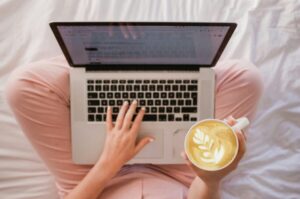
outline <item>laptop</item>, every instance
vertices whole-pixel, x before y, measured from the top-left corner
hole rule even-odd
[[[197,121],[207,118],[214,118],[215,90],[215,75],[212,68],[217,62],[234,31],[236,27],[236,23],[157,22],[52,22],[50,26],[70,66],[70,94],[72,159],[75,164],[94,164],[99,159],[104,144],[106,133],[106,107],[111,105],[114,121],[124,100],[132,102],[135,98],[138,102],[137,112],[141,107],[146,106],[146,112],[140,130],[138,139],[147,135],[155,137],[155,141],[149,144],[128,163],[178,164],[185,163],[180,155],[184,148],[184,137],[189,128]]]

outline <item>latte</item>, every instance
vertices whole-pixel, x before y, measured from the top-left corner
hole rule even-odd
[[[191,128],[186,136],[185,143],[185,149],[189,158],[193,164],[202,169],[207,170],[218,170],[223,168],[230,164],[234,159],[237,153],[238,149],[238,141],[233,129],[222,121],[218,120],[205,120],[198,123]]]

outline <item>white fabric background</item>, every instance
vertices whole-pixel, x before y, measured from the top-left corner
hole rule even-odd
[[[300,0],[212,0],[208,1],[200,0],[196,1],[188,0],[112,0],[108,1],[102,0],[47,0],[0,0],[0,6],[0,137],[0,198],[7,198],[11,199],[22,198],[34,199],[41,198],[49,199],[57,198],[54,181],[22,133],[8,109],[3,97],[3,90],[7,77],[13,69],[27,63],[61,54],[60,50],[48,25],[52,21],[100,21],[104,20],[153,21],[232,21],[238,23],[238,28],[221,59],[234,58],[247,58],[256,64],[263,74],[265,86],[265,92],[259,107],[258,114],[248,134],[248,151],[239,168],[227,178],[222,189],[223,198],[263,199],[300,198],[300,31]]]

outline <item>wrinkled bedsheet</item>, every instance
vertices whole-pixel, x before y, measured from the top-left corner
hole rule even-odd
[[[60,50],[48,25],[50,21],[110,21],[114,20],[143,21],[226,21],[238,23],[238,28],[223,55],[220,59],[239,58],[248,59],[255,63],[263,74],[265,90],[254,122],[248,133],[248,150],[238,169],[225,179],[222,189],[222,198],[265,199],[300,198],[300,0],[195,0],[163,0],[159,1],[143,0],[89,0],[55,0],[47,1],[25,0],[0,0],[0,6],[0,137],[0,198],[54,199],[58,197],[53,179],[22,133],[3,98],[3,89],[8,76],[12,70],[27,63],[61,54]]]

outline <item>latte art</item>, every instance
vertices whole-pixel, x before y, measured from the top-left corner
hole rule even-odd
[[[236,154],[238,145],[234,134],[233,133],[231,128],[221,122],[215,121],[206,121],[192,128],[188,138],[188,149],[189,157],[191,157],[193,162],[194,163],[201,168],[208,170],[213,170],[221,168],[225,166],[232,161]]]

